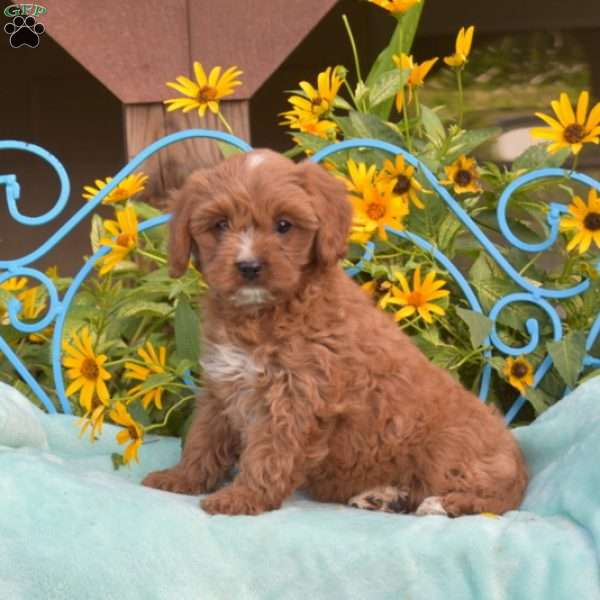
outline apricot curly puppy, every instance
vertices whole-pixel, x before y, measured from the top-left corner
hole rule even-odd
[[[518,507],[528,480],[522,454],[502,419],[441,369],[433,365],[343,271],[337,263],[344,256],[352,212],[343,185],[319,166],[308,162],[297,164],[275,153],[262,150],[230,158],[213,169],[195,171],[174,198],[169,247],[171,275],[182,276],[192,256],[211,288],[204,305],[203,365],[205,386],[178,466],[148,475],[143,485],[186,494],[212,493],[201,502],[207,513],[254,514],[275,509],[296,489],[305,489],[318,501],[344,503],[371,510],[456,515],[484,512],[502,513]],[[239,464],[239,472],[232,483],[216,491],[233,465]]]

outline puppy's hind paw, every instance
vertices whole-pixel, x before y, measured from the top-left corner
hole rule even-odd
[[[352,507],[366,510],[393,513],[404,513],[408,512],[406,503],[408,495],[406,491],[392,486],[380,486],[366,491],[353,497],[348,500],[347,504]]]
[[[431,496],[423,500],[417,509],[415,513],[416,516],[428,516],[432,515],[443,516],[449,516],[443,505],[441,497]]]

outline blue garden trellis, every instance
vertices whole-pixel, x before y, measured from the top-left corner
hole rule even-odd
[[[35,250],[24,256],[9,260],[0,260],[0,284],[14,277],[27,277],[38,281],[48,292],[48,307],[46,312],[38,321],[25,323],[20,320],[21,303],[16,299],[10,300],[7,307],[11,326],[23,333],[39,332],[55,322],[51,348],[52,369],[56,391],[63,413],[71,413],[71,408],[66,396],[61,365],[61,344],[65,320],[76,293],[99,259],[111,250],[105,245],[89,258],[76,275],[62,298],[50,278],[31,266],[60,242],[85,218],[90,215],[108,194],[148,158],[166,146],[190,138],[208,138],[228,143],[245,152],[253,149],[246,142],[232,135],[212,130],[192,129],[163,137],[143,150],[118,172],[114,178]],[[540,328],[537,319],[529,318],[524,325],[530,340],[522,347],[507,346],[500,338],[496,330],[497,317],[510,304],[520,302],[532,303],[546,313],[552,326],[553,341],[561,340],[563,333],[561,320],[556,309],[549,301],[566,299],[584,292],[589,286],[588,279],[568,289],[549,289],[535,286],[520,274],[500,252],[429,169],[422,162],[402,148],[390,143],[369,139],[353,139],[324,147],[312,157],[312,161],[319,162],[334,153],[355,148],[371,148],[402,156],[408,163],[417,168],[449,209],[482,246],[491,258],[523,291],[509,294],[498,300],[487,315],[493,322],[492,331],[484,341],[486,356],[491,356],[493,347],[510,356],[531,353],[540,344]],[[554,168],[535,170],[514,180],[503,192],[497,205],[497,217],[501,233],[511,245],[528,252],[543,252],[557,241],[560,215],[567,210],[562,204],[550,203],[547,217],[551,235],[545,241],[535,244],[525,243],[512,233],[506,217],[507,207],[514,192],[535,180],[568,177],[600,192],[600,183],[584,174]],[[57,218],[66,206],[70,193],[70,185],[67,173],[59,160],[39,146],[18,141],[0,141],[0,150],[18,150],[35,154],[50,164],[59,178],[60,193],[53,207],[45,213],[34,217],[23,214],[19,208],[20,188],[15,175],[0,175],[0,191],[3,184],[9,214],[16,222],[26,226],[44,225]],[[413,233],[388,227],[388,231],[409,241],[429,253],[453,277],[473,311],[485,314],[477,296],[469,283],[452,261],[427,240]],[[8,343],[0,335],[0,350],[50,413],[58,412],[52,401]],[[584,366],[600,366],[600,360],[588,354],[600,332],[600,315],[598,315],[588,333],[585,346],[587,354],[584,358]],[[368,242],[361,260],[346,272],[351,276],[358,274],[365,261],[372,259],[375,244]],[[490,386],[492,365],[485,364],[480,385],[480,397],[486,400]],[[536,387],[552,366],[552,359],[548,354],[536,370],[533,383]],[[171,217],[167,214],[140,223],[139,232],[165,224]],[[519,396],[507,412],[506,421],[512,421],[525,402],[525,396]]]

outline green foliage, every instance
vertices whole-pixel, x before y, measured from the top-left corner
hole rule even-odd
[[[562,318],[563,339],[555,343],[551,318],[536,304],[523,301],[508,303],[498,314],[495,325],[486,315],[506,295],[525,291],[488,253],[437,193],[424,173],[401,159],[391,167],[389,153],[369,148],[358,148],[328,156],[328,167],[339,177],[348,180],[355,210],[348,262],[357,262],[367,240],[376,243],[374,259],[366,262],[358,278],[361,283],[371,283],[375,300],[388,312],[406,311],[406,306],[425,307],[425,312],[399,313],[399,325],[433,362],[447,369],[469,388],[478,391],[484,366],[491,365],[494,371],[489,398],[505,411],[522,389],[533,414],[539,414],[580,381],[599,372],[583,368],[586,335],[600,310],[600,285],[593,252],[578,254],[566,251],[566,242],[573,233],[561,234],[551,253],[531,254],[509,245],[501,234],[497,213],[500,194],[516,179],[534,169],[563,166],[569,155],[569,148],[550,154],[546,143],[529,146],[510,166],[492,163],[477,164],[471,155],[500,135],[498,127],[463,128],[463,82],[472,82],[468,63],[449,69],[438,56],[436,80],[442,75],[457,82],[458,102],[428,93],[429,104],[421,102],[420,94],[432,63],[415,56],[394,62],[393,55],[409,54],[424,3],[420,2],[405,12],[392,15],[398,21],[386,47],[381,50],[364,81],[358,68],[360,60],[355,56],[357,85],[351,88],[346,67],[336,67],[345,80],[348,99],[338,93],[329,110],[297,117],[332,121],[337,127],[322,137],[293,132],[297,147],[309,154],[336,140],[371,137],[404,148],[422,161],[513,268],[531,285],[554,289],[569,288],[588,278],[592,280],[587,292],[563,301],[548,300]],[[549,238],[548,202],[570,203],[574,196],[588,193],[567,177],[563,179],[533,180],[512,194],[506,216],[512,234],[525,243],[539,243]],[[525,347],[531,339],[526,323],[536,321],[541,343],[530,355],[521,357],[534,371],[548,355],[554,364],[535,388],[522,381],[515,388],[509,381],[506,357],[485,343],[493,328],[503,343],[515,348]],[[462,289],[443,267],[411,241],[391,234],[382,240],[377,232],[381,223],[420,236],[448,257],[459,269],[485,314],[467,303]],[[435,271],[435,281],[445,281],[443,288],[426,289],[413,280],[416,268],[420,267],[421,281]],[[352,180],[348,160],[363,164],[364,180]],[[402,216],[392,208],[399,200],[407,208]],[[600,341],[596,341],[590,353],[600,355]],[[436,289],[448,291],[450,295],[437,297]],[[353,49],[357,44],[346,21]],[[393,192],[385,189],[390,180],[394,180]],[[392,110],[394,97],[402,110]],[[396,63],[412,66],[400,70]],[[402,286],[398,273],[405,278]]]

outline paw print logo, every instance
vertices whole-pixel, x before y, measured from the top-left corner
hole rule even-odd
[[[45,27],[41,23],[37,23],[35,18],[31,15],[24,18],[21,16],[15,16],[11,21],[4,26],[4,31],[10,36],[9,40],[10,44],[14,49],[24,45],[34,48],[39,45],[39,36],[44,33]]]

